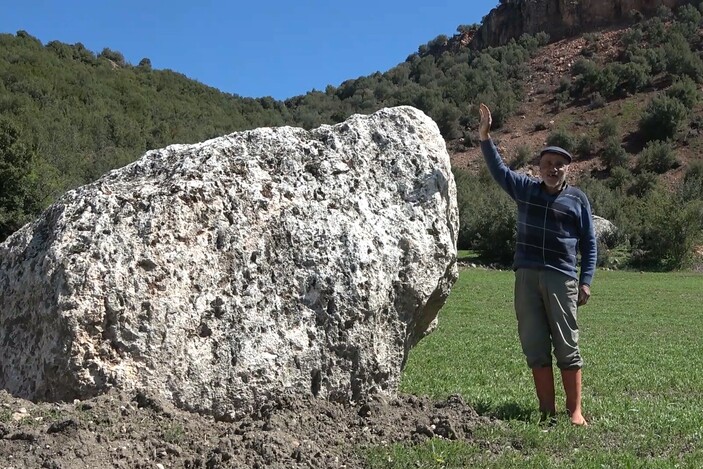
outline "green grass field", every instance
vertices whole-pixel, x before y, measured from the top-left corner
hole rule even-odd
[[[440,315],[439,328],[412,350],[401,386],[402,392],[442,399],[457,393],[481,414],[503,420],[502,424],[488,426],[475,433],[473,442],[452,442],[436,439],[422,445],[399,445],[377,448],[368,454],[370,468],[454,468],[477,467],[511,468],[538,467],[611,468],[703,468],[703,275],[690,273],[647,273],[612,271],[597,271],[589,304],[579,310],[582,355],[585,361],[584,372],[583,408],[590,425],[586,428],[571,427],[565,414],[560,415],[558,424],[547,431],[538,422],[539,415],[530,374],[519,347],[512,302],[513,272],[468,269],[463,271]],[[563,411],[564,396],[557,376],[557,406]]]

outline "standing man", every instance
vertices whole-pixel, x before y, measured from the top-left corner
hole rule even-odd
[[[582,191],[565,183],[572,155],[561,147],[546,147],[540,152],[539,169],[541,182],[510,170],[504,163],[490,137],[491,115],[487,106],[481,103],[479,133],[483,155],[492,176],[518,205],[516,250],[514,259],[515,281],[514,299],[520,342],[533,376],[543,420],[556,414],[554,380],[552,368],[552,347],[561,375],[566,396],[566,405],[572,424],[587,425],[581,409],[582,360],[578,344],[577,306],[586,305],[590,296],[590,286],[596,265],[596,240],[593,226],[590,203]],[[577,252],[581,255],[580,276],[577,272]]]

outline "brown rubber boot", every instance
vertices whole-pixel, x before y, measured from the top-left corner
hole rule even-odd
[[[554,378],[552,367],[538,367],[532,369],[532,372],[536,391],[539,402],[539,407],[541,414],[541,421],[549,420],[556,415]]]
[[[566,395],[566,405],[572,424],[580,426],[584,426],[588,425],[582,414],[581,403],[582,377],[581,369],[563,369],[561,373],[564,388]]]

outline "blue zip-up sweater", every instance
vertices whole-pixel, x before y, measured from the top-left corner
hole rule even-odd
[[[590,204],[585,194],[577,188],[567,185],[558,194],[550,195],[542,187],[541,182],[511,170],[504,164],[498,151],[491,140],[481,141],[481,148],[490,173],[498,183],[516,202],[518,207],[516,252],[514,258],[514,268],[550,268],[564,273],[578,280],[580,284],[590,285],[595,271],[597,249]],[[577,252],[581,253],[581,267],[580,278],[577,274]]]

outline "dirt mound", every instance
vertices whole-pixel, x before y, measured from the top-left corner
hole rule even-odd
[[[215,421],[212,417],[186,412],[143,394],[129,395],[115,391],[92,399],[70,403],[34,403],[13,397],[0,390],[0,468],[82,468],[86,467],[141,468],[167,467],[208,468],[250,467],[255,468],[365,468],[361,452],[365,448],[399,442],[417,443],[434,436],[455,440],[471,440],[474,428],[496,423],[479,415],[456,395],[438,402],[409,395],[387,400],[379,398],[363,403],[343,405],[322,400],[286,397],[260,408],[252,415],[239,416],[232,422]]]

